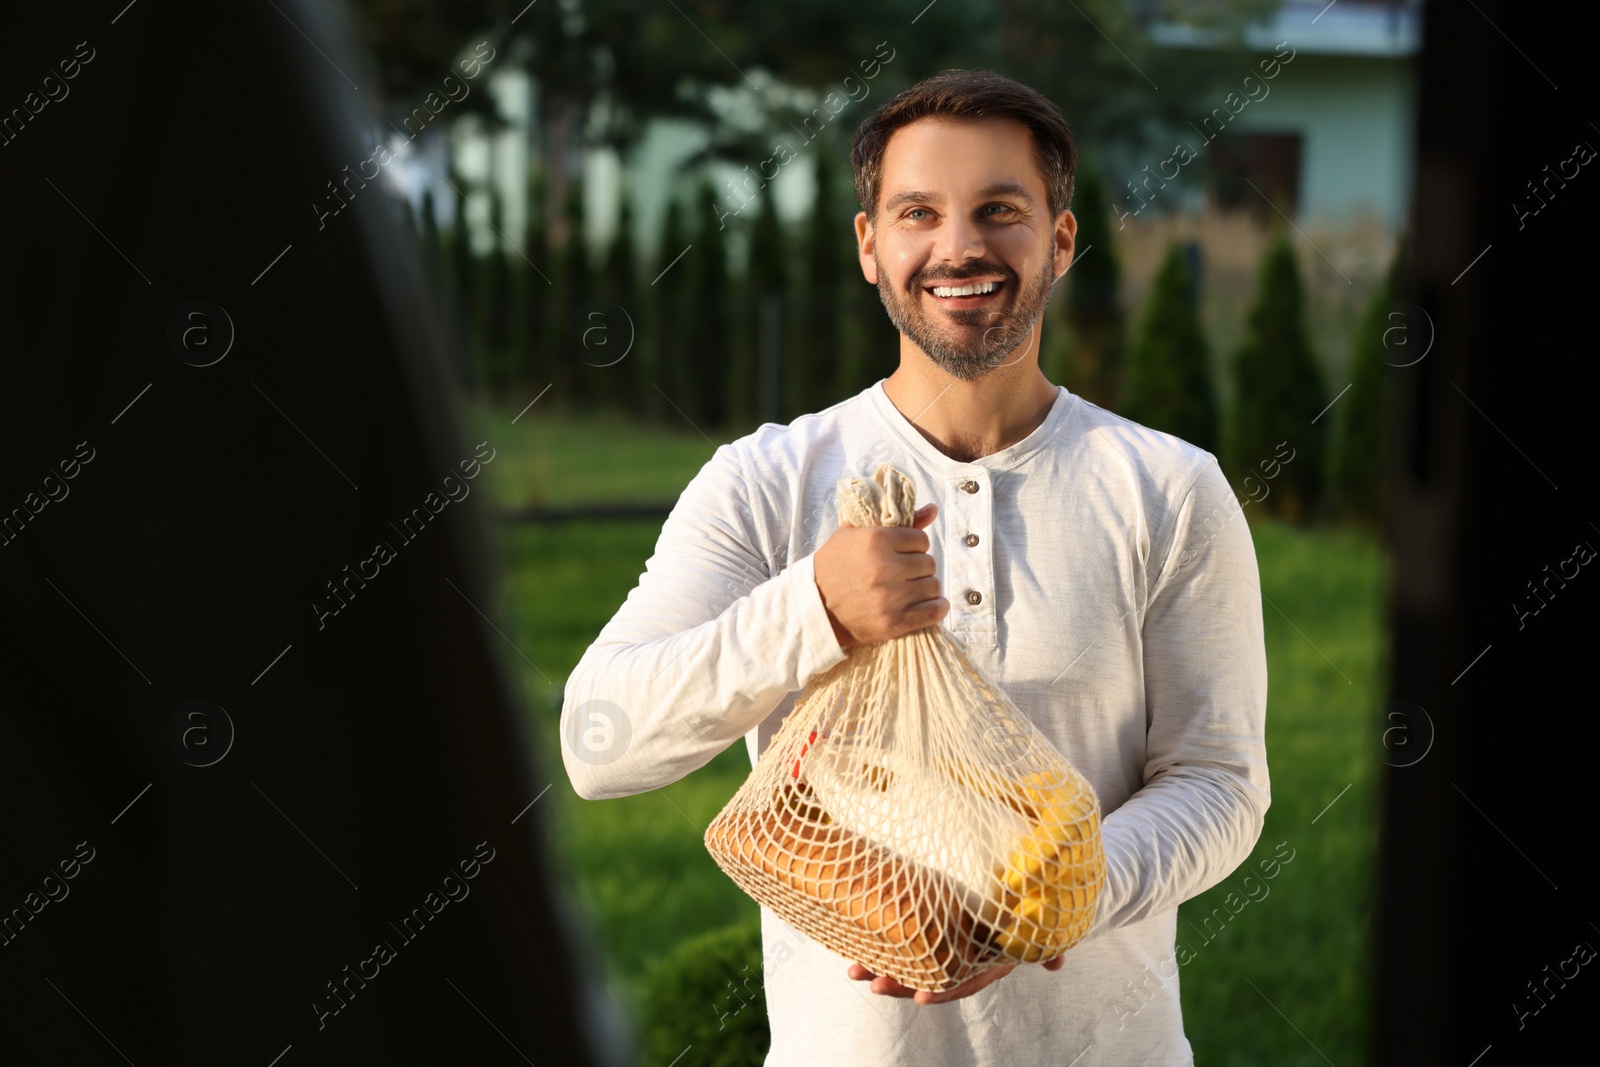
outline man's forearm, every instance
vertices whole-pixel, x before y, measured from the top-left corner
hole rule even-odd
[[[736,592],[684,576],[646,575],[641,581],[639,603],[626,604],[586,652],[567,681],[562,712],[562,757],[577,793],[591,799],[637,794],[666,785],[697,769],[766,718],[785,696],[802,688],[811,678],[844,658],[815,585],[809,555],[775,577],[749,588],[716,616],[677,632],[663,633],[673,619],[648,616],[644,603],[662,604],[668,617],[690,609],[685,599],[718,604]]]
[[[1214,766],[1177,768],[1147,785],[1102,821],[1102,838],[1106,855],[1106,879],[1089,936],[1143,920],[1174,907],[1221,882],[1248,857],[1260,837],[1268,801],[1255,787],[1230,772]]]

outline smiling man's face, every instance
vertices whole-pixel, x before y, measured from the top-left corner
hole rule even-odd
[[[883,152],[877,219],[869,228],[864,211],[855,219],[860,257],[866,279],[875,283],[892,323],[940,368],[955,377],[969,381],[1026,357],[1056,279],[1071,261],[1076,221],[1069,210],[1052,220],[1029,129],[1011,118],[952,121],[927,117],[895,131]]]

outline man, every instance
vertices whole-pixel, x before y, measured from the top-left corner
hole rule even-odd
[[[846,658],[848,649],[943,624],[1097,789],[1108,873],[1089,936],[1045,966],[998,967],[943,995],[917,994],[828,952],[764,910],[765,989],[774,1038],[768,1067],[826,1064],[1182,1065],[1193,1061],[1182,1027],[1174,947],[1177,904],[1220,882],[1251,853],[1270,799],[1263,738],[1266,677],[1256,556],[1231,490],[1210,453],[1102,410],[1043,377],[1037,365],[1042,316],[1053,283],[1072,263],[1076,221],[1069,208],[1076,151],[1061,113],[1043,94],[990,72],[947,71],[911,87],[867,118],[854,137],[859,262],[901,334],[899,369],[860,394],[785,426],[770,424],[716,451],[669,515],[646,573],[568,679],[563,712],[563,758],[576,790],[590,799],[639,793],[681,778],[743,735],[756,759],[809,679]],[[835,529],[834,486],[882,460],[909,474],[924,505],[911,528]]]

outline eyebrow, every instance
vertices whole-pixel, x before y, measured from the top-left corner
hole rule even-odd
[[[985,198],[1007,195],[1021,199],[1030,205],[1034,204],[1034,199],[1023,184],[1013,180],[1006,180],[992,183],[978,191],[978,197]],[[883,209],[887,213],[907,203],[919,201],[938,203],[942,198],[933,193],[919,190],[911,190],[898,193],[884,202]]]

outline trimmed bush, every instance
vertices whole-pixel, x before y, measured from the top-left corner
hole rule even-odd
[[[1329,467],[1329,490],[1340,515],[1370,528],[1377,526],[1385,503],[1383,422],[1385,416],[1384,363],[1401,365],[1421,356],[1426,339],[1418,335],[1423,323],[1391,318],[1404,265],[1404,246],[1399,246],[1387,276],[1372,294],[1354,338],[1349,365],[1350,387],[1333,412],[1332,444]]]
[[[1210,371],[1209,348],[1200,324],[1195,281],[1184,246],[1173,241],[1155,281],[1137,339],[1129,352],[1125,394],[1118,412],[1131,420],[1173,434],[1214,454],[1220,448],[1218,407]]]
[[[1067,287],[1064,385],[1096,404],[1110,409],[1122,391],[1125,321],[1118,299],[1120,272],[1111,235],[1105,187],[1096,168],[1083,166],[1079,172],[1073,207],[1078,223],[1075,244],[1083,259],[1075,261],[1062,281]]]
[[[1235,401],[1227,467],[1237,485],[1247,478],[1268,478],[1260,509],[1297,522],[1309,517],[1322,495],[1327,421],[1313,422],[1329,401],[1311,346],[1305,321],[1303,287],[1291,247],[1281,231],[1263,256],[1257,300],[1249,313],[1245,340],[1235,359]],[[1288,460],[1277,450],[1282,446],[1288,449]]]
[[[760,1067],[770,1048],[770,1030],[765,1003],[760,921],[756,918],[685,940],[656,966],[646,981],[641,1018],[644,1067],[668,1067],[691,1045],[694,1051],[685,1060],[700,1067]]]

